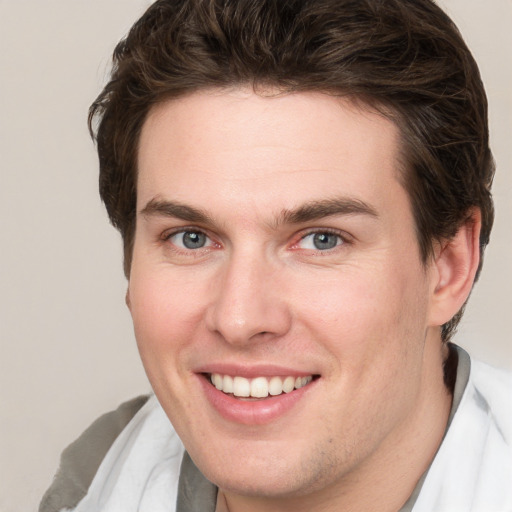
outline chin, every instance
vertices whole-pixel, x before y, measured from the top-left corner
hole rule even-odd
[[[296,451],[293,458],[286,458],[284,454],[290,455],[290,447],[280,455],[275,453],[254,455],[242,454],[237,458],[230,457],[223,459],[225,463],[216,463],[212,461],[197,461],[197,465],[206,477],[224,491],[230,493],[243,496],[259,498],[288,499],[313,493],[329,486],[335,478],[332,468],[332,460],[319,450],[311,451],[317,455],[304,458]]]

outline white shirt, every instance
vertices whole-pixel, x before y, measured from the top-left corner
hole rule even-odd
[[[512,374],[472,360],[468,380],[454,409],[455,413],[439,449],[427,473],[417,487],[417,497],[409,500],[403,510],[418,512],[512,512]],[[215,510],[216,489],[194,466],[156,398],[152,396],[131,420],[114,442],[102,462],[85,496],[72,511],[79,512],[206,512]],[[458,348],[460,360],[457,378],[460,387],[460,368],[465,361],[469,367],[469,358],[465,352]]]

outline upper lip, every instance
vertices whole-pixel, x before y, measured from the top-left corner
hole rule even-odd
[[[193,370],[197,373],[206,374],[211,374],[215,373],[223,375],[238,376],[247,378],[266,377],[280,376],[284,377],[289,376],[300,377],[304,377],[318,373],[306,370],[300,370],[293,368],[272,364],[250,364],[252,365],[225,363],[220,362],[218,363],[208,363]]]

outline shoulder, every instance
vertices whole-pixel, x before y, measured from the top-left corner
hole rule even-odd
[[[512,372],[505,370],[496,368],[482,362],[476,360],[472,360],[471,375],[471,381],[474,387],[476,394],[476,400],[480,401],[482,407],[485,407],[500,433],[509,446],[512,446]]]
[[[80,437],[68,446],[62,453],[59,469],[50,487],[46,492],[40,504],[39,512],[54,512],[73,507],[86,495],[90,485],[102,461],[117,437],[146,403],[151,395],[143,395],[123,403],[115,410],[104,414],[95,421],[82,433]]]
[[[471,358],[462,351],[462,362],[468,366],[468,380],[463,386],[461,399],[441,445],[427,473],[420,493],[414,506],[414,512],[449,511],[461,510],[479,512],[512,510],[512,487],[509,482],[512,468],[512,373],[497,369]]]

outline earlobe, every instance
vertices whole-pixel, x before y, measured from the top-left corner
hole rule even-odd
[[[479,264],[480,256],[479,240],[481,224],[481,214],[479,209],[472,209],[467,219],[457,232],[453,238],[442,243],[436,253],[434,264],[435,268],[432,298],[430,313],[430,326],[439,326],[449,321],[463,306],[471,291]]]

